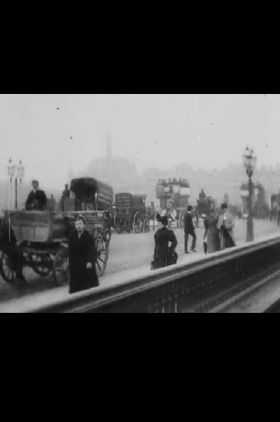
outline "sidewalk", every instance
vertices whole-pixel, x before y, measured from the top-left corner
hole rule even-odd
[[[59,303],[66,299],[78,297],[76,295],[86,295],[89,290],[85,291],[71,295],[68,292],[69,288],[67,284],[66,286],[57,287],[51,289],[32,293],[27,296],[22,296],[8,300],[0,304],[0,313],[20,313],[27,312],[51,303]],[[90,289],[92,292],[94,291],[98,292],[108,290],[114,286],[127,283],[136,277],[144,277],[151,274],[150,266],[141,266],[133,269],[125,270],[121,272],[113,273],[106,275],[106,274],[100,278],[100,286],[96,288]],[[201,254],[190,254],[178,259],[178,265],[184,265],[202,260],[206,255]]]
[[[24,296],[12,299],[0,304],[0,313],[19,313],[31,311],[51,303],[54,304],[59,303],[69,298],[74,300],[78,295],[83,296],[88,294],[89,290],[82,292],[71,295],[68,292],[68,285],[32,293],[28,296]],[[127,283],[136,277],[144,277],[152,273],[148,265],[135,268],[102,276],[100,279],[100,286],[90,290],[98,292],[108,290],[114,286]],[[192,263],[211,259],[212,254],[193,253],[179,257],[177,266],[182,267]],[[268,235],[260,236],[257,240],[257,242],[263,241],[279,237],[279,232]],[[254,242],[247,243],[243,242],[237,245],[237,247],[250,247]],[[213,255],[222,254],[223,251],[214,253]],[[232,249],[234,252],[235,248]]]

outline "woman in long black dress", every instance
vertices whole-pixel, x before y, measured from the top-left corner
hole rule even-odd
[[[154,236],[155,242],[154,256],[154,260],[152,263],[152,269],[156,269],[164,267],[168,265],[175,264],[178,257],[175,251],[177,244],[177,240],[175,235],[173,231],[167,228],[168,224],[168,220],[166,216],[162,217],[158,216],[157,220],[159,224],[159,228]]]
[[[228,209],[228,205],[225,203],[221,206],[222,210],[222,214],[219,217],[217,225],[217,229],[218,228],[220,233],[221,247],[222,250],[228,248],[235,247],[236,245],[235,243],[233,230],[234,228],[234,221],[233,216],[229,213]]]
[[[95,265],[97,257],[97,252],[93,238],[88,231],[85,230],[85,221],[83,216],[79,215],[76,220],[75,225],[75,231],[70,235],[69,242],[69,258],[70,282],[69,293],[73,293],[95,287],[99,285],[99,283]]]

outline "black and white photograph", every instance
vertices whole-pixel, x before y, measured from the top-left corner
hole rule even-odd
[[[0,313],[280,313],[280,94],[193,94],[152,93],[88,94],[0,94]]]

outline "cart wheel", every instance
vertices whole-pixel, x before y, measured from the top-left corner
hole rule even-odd
[[[69,282],[69,264],[68,249],[66,248],[60,248],[57,252],[54,259],[53,264],[53,280],[55,284],[61,285],[65,284]]]
[[[140,233],[142,230],[143,224],[143,220],[142,220],[140,212],[137,212],[134,216],[133,225],[133,229],[135,232],[136,233]]]
[[[1,253],[0,262],[0,271],[1,275],[6,282],[10,284],[11,284],[15,283],[17,278],[15,270],[13,269],[13,265],[12,260],[8,253],[4,251]]]
[[[93,236],[95,243],[95,244],[97,251],[101,249],[107,249],[107,247],[109,244],[108,239],[105,232],[100,228],[95,228],[93,231]]]
[[[100,229],[98,229],[98,228],[94,230],[93,235],[94,237],[97,254],[96,269],[98,277],[99,277],[104,274],[107,265],[109,253],[109,243],[105,233]]]
[[[39,275],[42,276],[47,276],[50,274],[53,265],[52,260],[49,254],[41,254],[31,253],[33,254],[29,254],[29,259],[31,262],[31,266],[34,272]]]
[[[105,272],[108,260],[108,249],[100,249],[96,252],[98,253],[97,257],[96,266],[96,270],[98,277],[102,276],[104,273]]]

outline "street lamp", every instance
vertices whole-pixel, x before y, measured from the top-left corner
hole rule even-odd
[[[253,241],[254,239],[253,224],[252,209],[252,205],[254,189],[252,179],[253,174],[256,164],[256,156],[254,152],[253,148],[249,148],[247,145],[245,152],[243,156],[243,163],[247,174],[249,179],[248,186],[249,193],[248,200],[248,208],[247,231],[247,241]]]
[[[15,189],[15,207],[17,210],[18,206],[18,181],[21,185],[24,174],[25,169],[22,163],[22,160],[20,160],[18,165],[17,166],[13,164],[12,160],[10,157],[7,168],[8,172],[9,182],[10,186],[9,187],[9,193],[11,190],[12,183],[14,177]],[[10,199],[9,201],[9,208],[10,206]]]

